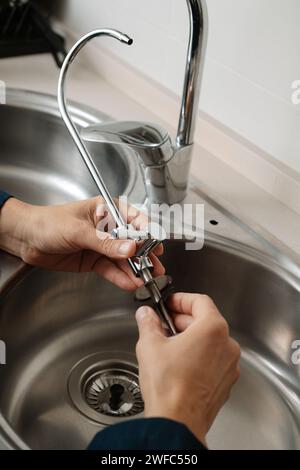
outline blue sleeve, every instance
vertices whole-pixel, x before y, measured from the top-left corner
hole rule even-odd
[[[188,429],[185,425],[179,423],[174,421],[162,418],[146,418],[127,421],[106,428],[97,434],[89,446],[87,450],[108,450],[112,451],[121,450],[149,450],[153,451],[164,450],[162,451],[170,450],[197,451],[206,449]]]
[[[5,192],[0,190],[0,209],[9,198],[12,197],[12,196]]]

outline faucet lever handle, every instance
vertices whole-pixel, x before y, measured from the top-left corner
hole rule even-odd
[[[161,127],[151,123],[143,122],[128,121],[118,122],[114,121],[112,122],[101,123],[83,128],[81,132],[81,136],[85,141],[127,145],[134,148],[140,149],[147,148],[157,148],[162,146],[171,139],[167,131]]]
[[[150,123],[144,122],[127,121],[119,122],[115,122],[101,123],[81,129],[81,136],[84,141],[111,144],[117,145],[129,148],[136,152],[145,167],[157,166],[165,164],[171,159],[174,154],[172,140],[167,131],[161,127]]]

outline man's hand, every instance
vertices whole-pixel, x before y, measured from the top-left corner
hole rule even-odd
[[[139,364],[140,382],[145,405],[145,417],[165,417],[185,424],[203,444],[210,428],[220,409],[229,397],[230,391],[239,376],[239,367],[240,349],[238,343],[229,337],[228,326],[211,299],[203,295],[178,293],[171,297],[169,303],[169,310],[172,314],[177,328],[181,333],[174,337],[166,337],[160,321],[155,312],[148,307],[141,307],[136,314],[140,336],[137,346],[137,356]]]
[[[107,209],[102,198],[98,198],[57,206],[33,206],[12,198],[5,203],[0,213],[0,248],[23,259],[28,264],[58,271],[79,272],[95,272],[123,289],[130,290],[136,289],[142,282],[133,275],[127,261],[136,252],[136,243],[131,240],[113,240],[109,233],[99,230],[99,225],[102,219],[107,220]],[[143,229],[147,224],[147,217],[131,206],[119,208],[127,219],[127,223],[131,223],[137,230]],[[154,255],[151,255],[155,275],[163,274],[164,270],[156,255],[162,254],[162,246],[159,246]]]

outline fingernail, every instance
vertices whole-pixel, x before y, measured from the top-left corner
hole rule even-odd
[[[149,313],[150,308],[146,306],[142,306],[137,310],[136,315],[137,320],[143,320]]]
[[[124,255],[130,254],[128,253],[131,252],[132,246],[132,242],[130,241],[126,241],[121,244],[118,249],[119,254]]]

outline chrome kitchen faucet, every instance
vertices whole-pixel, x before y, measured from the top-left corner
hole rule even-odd
[[[183,92],[177,135],[174,142],[166,130],[155,124],[140,122],[113,122],[93,125],[83,129],[81,133],[83,140],[87,141],[108,143],[130,147],[137,153],[142,167],[147,195],[149,203],[163,203],[172,204],[182,201],[186,194],[189,175],[194,134],[198,109],[200,90],[202,79],[208,32],[208,18],[206,4],[206,0],[186,0],[189,12],[190,31]]]
[[[64,87],[69,66],[74,60],[80,50],[92,39],[99,36],[108,36],[128,45],[132,45],[133,41],[129,36],[111,29],[101,29],[90,32],[81,38],[73,47],[68,54],[62,66],[58,86],[58,104],[63,119],[99,191],[103,197],[116,224],[116,228],[113,232],[114,238],[120,238],[120,233],[139,242],[143,241],[138,248],[135,256],[127,260],[134,274],[142,279],[145,284],[136,291],[136,299],[143,301],[151,299],[155,309],[173,335],[177,333],[173,322],[166,309],[164,293],[171,284],[171,279],[168,275],[153,279],[152,272],[153,265],[149,254],[162,242],[152,238],[147,232],[143,236],[132,227],[127,225],[106,186],[84,142],[89,141],[107,143],[129,147],[138,154],[144,174],[144,179],[149,202],[173,204],[182,201],[186,194],[195,126],[198,109],[199,95],[203,69],[203,57],[205,52],[207,39],[207,14],[205,0],[187,0],[190,20],[190,35],[183,94],[177,136],[174,143],[165,130],[155,124],[135,122],[114,122],[94,125],[83,129],[81,135],[72,121],[67,109]]]

